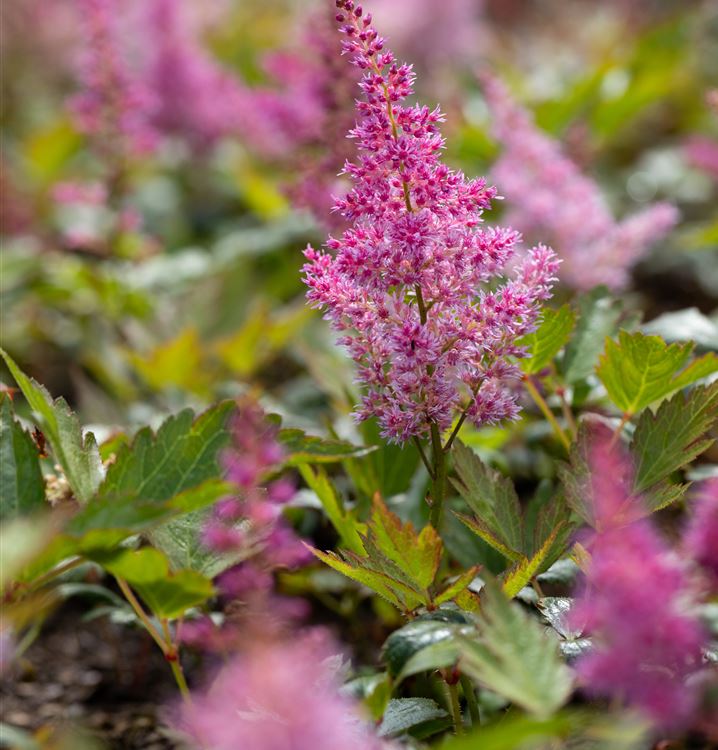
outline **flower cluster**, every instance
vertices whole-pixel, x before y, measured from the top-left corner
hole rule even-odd
[[[277,428],[268,422],[260,407],[253,401],[246,399],[240,403],[233,427],[234,445],[225,457],[228,478],[239,490],[238,496],[224,499],[215,506],[212,517],[205,526],[203,538],[206,546],[218,552],[235,553],[244,560],[223,574],[220,584],[224,590],[236,596],[268,591],[272,585],[271,571],[278,567],[294,567],[309,558],[309,553],[282,517],[282,507],[295,495],[295,487],[289,479],[279,478],[262,487],[262,479],[280,464],[285,454],[276,438]]]
[[[586,542],[591,556],[584,588],[572,613],[572,619],[577,627],[584,627],[594,637],[594,649],[577,660],[577,668],[586,690],[596,695],[613,697],[624,700],[661,726],[679,725],[689,719],[695,707],[697,697],[685,680],[699,667],[703,634],[696,618],[690,614],[689,581],[682,565],[644,516],[638,498],[630,492],[631,470],[628,461],[606,443],[598,442],[592,454],[590,496],[594,497],[596,532]]]
[[[70,101],[79,129],[94,137],[100,150],[111,153],[114,159],[121,159],[128,153],[141,153],[153,149],[158,136],[151,122],[151,115],[156,102],[152,92],[130,67],[122,43],[119,7],[115,0],[81,0],[82,20],[85,31],[85,46],[78,75],[83,89]]]
[[[343,48],[363,74],[360,86],[365,98],[357,103],[359,122],[350,134],[359,147],[359,159],[344,168],[353,185],[347,195],[337,200],[334,208],[352,225],[338,238],[330,237],[326,245],[332,254],[307,247],[304,273],[311,305],[324,309],[358,367],[358,378],[369,390],[357,414],[360,419],[376,416],[386,438],[399,442],[424,435],[432,429],[446,430],[458,413],[478,424],[496,422],[518,414],[514,396],[506,385],[519,373],[510,358],[523,355],[515,340],[532,329],[541,301],[547,299],[559,265],[552,251],[542,245],[517,258],[518,234],[511,229],[482,227],[481,215],[497,192],[482,180],[469,180],[440,162],[439,155],[444,143],[437,127],[443,119],[438,109],[400,104],[412,91],[413,74],[410,66],[398,63],[372,25],[372,19],[350,0],[339,0],[337,18],[345,38]]]
[[[333,750],[379,750],[381,745],[361,719],[357,703],[339,693],[340,682],[332,668],[334,656],[327,646],[327,634],[318,631],[281,643],[255,641],[249,649],[237,657],[219,674],[205,694],[194,696],[192,702],[184,706],[177,722],[179,727],[206,750],[234,750],[241,748],[264,750]]]
[[[528,235],[536,234],[550,241],[563,260],[561,280],[575,289],[588,289],[601,283],[617,291],[628,286],[630,269],[646,252],[650,245],[664,236],[676,224],[678,211],[669,203],[657,203],[621,222],[615,221],[597,185],[581,173],[576,165],[563,154],[559,144],[538,129],[529,114],[512,99],[503,84],[491,75],[482,72],[483,90],[492,115],[494,133],[504,151],[492,170],[492,176],[501,187],[510,203],[506,220]]]
[[[713,478],[703,483],[696,495],[697,502],[694,516],[688,528],[685,539],[687,550],[693,559],[702,566],[711,578],[714,587],[718,590],[718,478]]]

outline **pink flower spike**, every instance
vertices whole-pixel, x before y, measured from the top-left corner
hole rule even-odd
[[[688,552],[697,563],[704,568],[711,578],[714,589],[718,591],[718,476],[701,483],[698,490],[695,494],[695,512],[685,535],[685,544]]]
[[[485,71],[479,77],[491,113],[494,135],[503,150],[492,170],[492,176],[502,188],[508,211],[505,220],[530,237],[535,236],[549,239],[563,261],[561,281],[571,287],[582,291],[603,283],[614,290],[621,290],[629,284],[631,268],[647,253],[650,245],[664,237],[678,221],[679,215],[675,207],[666,203],[657,203],[620,222],[615,221],[597,184],[581,173],[579,169],[563,152],[559,143],[536,127],[531,115],[513,100],[503,83]]]
[[[621,700],[642,712],[658,726],[668,730],[689,725],[697,706],[697,695],[688,678],[699,669],[704,634],[696,616],[691,613],[692,602],[690,581],[684,567],[643,514],[639,499],[626,491],[632,484],[632,470],[626,458],[606,443],[597,443],[591,461],[594,510],[599,528],[585,543],[590,553],[590,560],[583,589],[571,614],[571,622],[593,638],[593,649],[578,659],[576,668],[587,693]]]
[[[340,237],[329,236],[326,253],[307,247],[304,274],[310,304],[324,311],[357,366],[358,379],[367,392],[355,415],[360,419],[377,417],[384,438],[399,443],[426,435],[435,424],[443,432],[462,411],[477,425],[515,418],[517,410],[511,384],[520,374],[512,359],[524,355],[515,341],[533,328],[541,303],[549,297],[559,264],[552,251],[542,245],[527,252],[519,250],[519,234],[509,229],[483,227],[481,216],[497,193],[481,179],[470,180],[439,161],[444,144],[438,128],[444,117],[438,109],[402,104],[411,93],[414,75],[410,66],[398,63],[366,15],[357,16],[352,3],[337,1],[344,51],[363,74],[360,87],[364,97],[357,102],[358,124],[349,132],[359,151],[356,161],[346,163],[344,173],[353,185],[347,194],[335,201],[335,209],[350,225]]]

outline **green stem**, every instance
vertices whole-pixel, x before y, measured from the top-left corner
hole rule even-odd
[[[87,562],[86,558],[80,557],[76,557],[57,566],[33,581],[32,581],[30,585],[33,590],[41,587],[55,578]]]
[[[568,452],[570,451],[570,441],[556,419],[548,405],[534,384],[531,376],[525,374],[523,381],[529,393],[541,411]]]
[[[459,681],[463,690],[472,724],[474,726],[479,726],[481,723],[481,714],[476,695],[474,686],[470,679],[464,675],[462,675]]]
[[[160,621],[164,632],[160,633],[146,613],[127,582],[120,577],[116,577],[118,585],[123,594],[149,634],[161,650],[165,658],[170,664],[172,672],[181,694],[186,701],[190,701],[190,693],[179,661],[178,650],[172,640],[167,620]]]
[[[425,466],[430,477],[432,480],[434,476],[433,469],[427,457],[423,447],[419,438],[415,436],[413,439],[419,453],[421,459]]]
[[[447,684],[450,707],[454,726],[455,734],[459,736],[463,735],[464,731],[460,705],[458,690],[458,683]]]
[[[433,465],[433,475],[431,485],[431,503],[430,521],[431,525],[438,531],[440,527],[442,512],[446,491],[447,463],[447,457],[442,445],[441,437],[438,426],[432,422],[431,427],[432,461]]]
[[[166,657],[169,662],[176,682],[183,698],[187,703],[191,702],[191,696],[184,674],[179,657],[179,649],[177,645],[173,640],[167,619],[163,618],[161,622],[165,638],[167,643],[170,647],[170,652]]]

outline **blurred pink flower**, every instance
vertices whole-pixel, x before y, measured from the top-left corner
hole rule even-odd
[[[518,237],[512,230],[481,227],[481,217],[496,191],[449,168],[438,159],[444,143],[437,126],[444,120],[438,109],[400,104],[412,93],[413,74],[410,66],[398,63],[372,25],[372,18],[348,0],[338,3],[337,20],[345,37],[344,50],[364,75],[360,86],[365,98],[357,102],[359,122],[350,133],[360,151],[357,160],[344,166],[353,188],[335,203],[335,209],[351,226],[338,238],[330,237],[326,245],[332,255],[307,248],[304,270],[310,304],[325,311],[358,366],[358,378],[369,390],[356,416],[360,419],[376,416],[387,439],[398,442],[425,435],[434,427],[444,431],[461,412],[477,425],[516,417],[518,409],[508,383],[520,373],[512,358],[523,354],[515,340],[532,329],[541,302],[548,298],[559,266],[552,251],[540,245],[516,260]]]
[[[695,495],[695,507],[694,514],[686,533],[685,542],[687,551],[698,564],[702,566],[711,577],[713,585],[718,589],[718,478],[713,478],[701,483]]]
[[[712,176],[713,178],[718,179],[718,141],[709,137],[699,136],[694,136],[685,142],[683,148],[683,152],[688,163]]]
[[[617,291],[629,285],[631,267],[647,252],[650,245],[665,236],[678,221],[678,212],[671,204],[657,203],[620,222],[614,220],[597,184],[580,172],[578,168],[562,151],[560,145],[535,125],[530,114],[512,99],[503,83],[487,73],[481,73],[483,90],[491,112],[494,134],[502,148],[502,153],[492,170],[492,175],[507,198],[506,221],[529,236],[540,236],[553,244],[562,261],[561,282],[577,289],[588,289],[601,283]]]
[[[190,5],[179,0],[145,0],[142,30],[146,36],[144,71],[143,76],[146,84],[154,94],[157,103],[152,119],[154,127],[164,135],[182,136],[192,146],[200,149],[210,146],[220,138],[236,132],[241,108],[242,89],[236,76],[222,67],[201,44],[202,20]]]
[[[639,499],[628,491],[632,478],[632,470],[626,457],[606,442],[598,442],[594,447],[591,463],[591,491],[597,530],[585,541],[591,555],[583,589],[571,614],[572,623],[592,636],[595,647],[577,661],[576,668],[587,693],[619,699],[641,711],[658,726],[672,728],[688,724],[697,705],[696,693],[685,680],[700,667],[701,649],[704,635],[696,618],[690,611],[692,603],[690,583],[683,566],[642,513]]]
[[[218,579],[218,585],[227,595],[240,598],[270,592],[273,582],[272,571],[277,568],[295,568],[310,559],[311,555],[282,516],[281,508],[294,497],[295,488],[288,478],[279,478],[266,483],[265,477],[278,468],[284,457],[284,451],[277,439],[277,427],[268,421],[260,406],[249,398],[242,399],[232,425],[233,445],[224,455],[227,478],[237,486],[237,495],[223,499],[216,504],[211,517],[203,528],[202,541],[207,547],[221,553],[236,552],[241,561]]]
[[[152,150],[157,142],[157,133],[150,121],[157,102],[151,91],[137,71],[131,69],[124,43],[125,30],[121,25],[123,5],[115,0],[79,0],[80,19],[84,29],[84,45],[78,73],[82,90],[71,99],[71,108],[81,131],[93,136],[99,149],[114,160],[121,160],[131,153],[142,153]]]
[[[206,692],[194,695],[192,703],[184,705],[176,725],[206,750],[334,750],[379,750],[380,744],[360,717],[358,704],[339,693],[340,684],[332,667],[333,655],[326,633],[317,632],[296,637],[291,641],[274,643],[257,640],[218,674]]]

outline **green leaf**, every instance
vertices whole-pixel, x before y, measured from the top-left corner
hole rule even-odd
[[[31,734],[24,730],[6,723],[0,721],[0,747],[9,748],[13,750],[42,750],[42,746]]]
[[[554,545],[555,540],[564,528],[564,524],[560,523],[548,537],[541,548],[530,558],[525,557],[519,561],[508,571],[503,580],[502,588],[505,595],[510,598],[514,598],[524,587],[528,585],[535,576],[547,568],[552,561],[549,557]]]
[[[389,673],[399,681],[410,675],[455,663],[458,657],[457,635],[468,634],[472,628],[469,618],[462,613],[459,621],[437,618],[435,612],[418,617],[392,633],[387,639],[383,647],[383,658]],[[424,651],[429,651],[421,661],[415,661]],[[440,644],[444,644],[441,649],[430,651]]]
[[[550,746],[549,742],[554,739],[567,737],[577,722],[569,716],[562,714],[543,719],[539,719],[520,713],[505,715],[497,722],[488,726],[483,726],[471,732],[468,736],[449,738],[441,750],[518,750],[544,750]]]
[[[151,548],[143,548],[138,550],[121,550],[112,554],[98,553],[90,556],[116,577],[126,580],[137,592],[154,615],[158,617],[171,619],[182,616],[188,609],[202,604],[214,595],[214,589],[210,580],[196,571],[182,570],[171,572],[167,558],[158,550]]]
[[[32,439],[15,419],[10,398],[5,394],[0,394],[0,521],[32,513],[45,505],[44,483],[40,468],[37,448]]]
[[[376,541],[376,546],[385,557],[392,561],[422,589],[428,588],[434,580],[441,560],[442,548],[441,540],[436,530],[430,525],[425,526],[418,535],[410,522],[403,524],[400,518],[390,511],[380,496],[374,497],[370,524],[371,539]]]
[[[452,450],[454,465],[458,478],[454,483],[458,491],[479,519],[470,528],[510,559],[515,559],[524,551],[523,528],[519,500],[511,480],[486,466],[474,451],[464,445],[460,441],[456,441]]]
[[[343,440],[326,439],[307,435],[302,430],[293,428],[284,428],[279,431],[278,440],[288,454],[284,464],[288,466],[299,466],[303,464],[332,463],[352,457],[363,456],[375,449],[371,447],[356,446]]]
[[[396,737],[418,726],[434,720],[448,718],[447,712],[438,706],[436,702],[428,698],[416,697],[412,698],[402,698],[389,700],[381,725],[377,728],[379,737]]]
[[[574,333],[565,350],[562,365],[562,371],[567,383],[574,383],[583,380],[592,374],[599,356],[603,350],[605,338],[613,334],[621,314],[621,303],[610,295],[607,289],[600,287],[579,298],[579,316]]]
[[[597,372],[614,404],[626,415],[632,416],[648,406],[691,384],[700,379],[718,371],[718,356],[712,352],[688,363],[694,347],[692,343],[667,345],[660,337],[647,335],[637,332],[632,334],[620,330],[618,343],[607,338],[605,352],[601,357]]]
[[[574,313],[567,304],[556,310],[547,307],[543,309],[541,321],[534,332],[523,337],[517,343],[528,348],[528,357],[520,361],[521,369],[528,374],[536,374],[549,365],[568,340],[573,329],[575,321]]]
[[[555,642],[544,632],[544,628],[517,605],[509,601],[495,582],[487,581],[484,592],[482,609],[479,616],[479,635],[478,639],[460,638],[461,650],[460,669],[479,684],[501,695],[539,718],[547,718],[564,704],[570,695],[572,687],[571,672],[562,662]]]
[[[130,445],[119,445],[115,462],[110,465],[105,480],[100,488],[100,494],[106,496],[131,494],[140,499],[159,502],[169,499],[210,479],[218,478],[221,473],[218,460],[219,452],[229,443],[228,416],[235,406],[233,401],[223,401],[196,417],[190,408],[168,418],[160,427],[155,436],[149,426],[140,430]]]
[[[366,526],[355,519],[352,513],[346,510],[338,491],[325,471],[319,466],[315,471],[307,464],[299,466],[299,471],[307,484],[317,495],[330,521],[340,536],[343,545],[354,552],[361,555],[366,553],[359,534],[366,533]]]
[[[714,441],[708,437],[704,437],[718,418],[718,381],[708,386],[696,386],[686,397],[681,393],[676,394],[669,400],[663,402],[654,415],[648,410],[644,411],[639,420],[631,444],[636,466],[635,489],[641,492],[665,479],[673,472],[687,464],[710,447]]]
[[[461,574],[454,582],[449,584],[441,593],[434,597],[433,602],[436,606],[452,600],[468,587],[477,575],[480,566],[473,566]]]
[[[46,389],[35,381],[25,375],[4,350],[0,349],[0,354],[33,411],[49,443],[56,460],[60,464],[75,495],[79,502],[86,503],[93,497],[101,481],[102,475],[102,466],[96,442],[93,434],[89,433],[84,437],[77,417],[72,413],[64,399],[60,398],[54,401]]]

